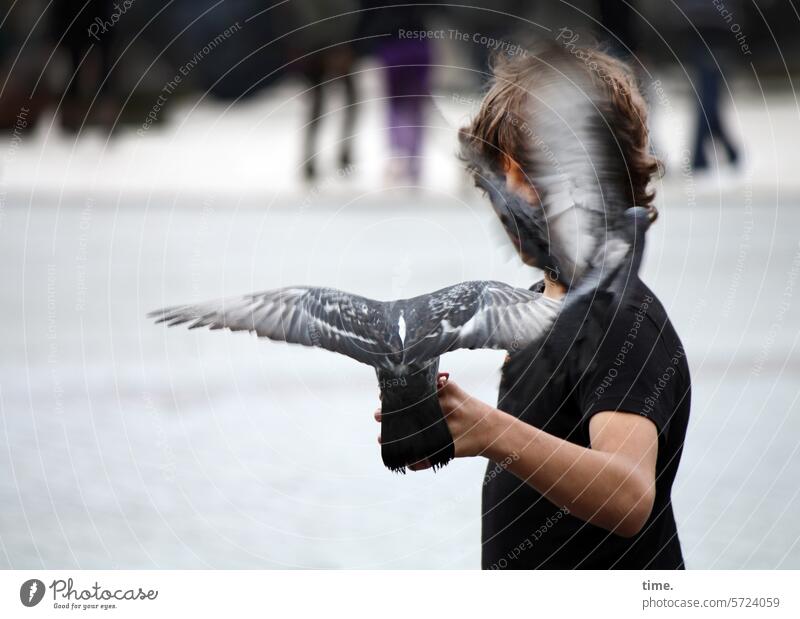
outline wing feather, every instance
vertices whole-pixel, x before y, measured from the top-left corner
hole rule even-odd
[[[367,365],[378,366],[394,362],[398,356],[399,344],[395,329],[388,323],[385,304],[377,301],[329,288],[301,287],[288,287],[269,291],[197,304],[172,307],[151,312],[148,316],[171,326],[186,324],[192,329],[204,327],[254,332],[259,336],[274,340],[322,348],[346,355]]]
[[[435,357],[454,349],[467,348],[517,349],[542,337],[554,322],[561,307],[561,302],[545,297],[540,293],[494,281],[466,282],[406,301],[404,310],[407,327],[403,362],[411,364]]]

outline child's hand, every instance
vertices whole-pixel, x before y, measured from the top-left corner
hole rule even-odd
[[[454,443],[456,457],[465,457],[481,455],[491,441],[491,428],[496,410],[487,404],[469,395],[455,383],[449,380],[449,373],[439,373],[437,386],[439,402]],[[426,459],[407,467],[413,471],[424,470],[432,466]],[[381,422],[381,412],[379,407],[374,414],[376,421]],[[380,444],[380,435],[377,440]]]
[[[454,441],[456,457],[468,457],[481,455],[491,441],[491,428],[496,410],[491,406],[471,396],[455,383],[449,379],[449,375],[440,372],[438,386],[439,401],[447,424]]]

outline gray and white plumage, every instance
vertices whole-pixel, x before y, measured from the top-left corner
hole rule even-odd
[[[413,298],[382,302],[330,288],[306,287],[289,287],[209,302],[171,307],[152,312],[148,316],[171,326],[185,324],[192,328],[228,329],[232,331],[248,331],[269,339],[322,348],[342,354],[374,367],[401,373],[451,350],[483,348],[505,349],[526,344],[541,337],[556,317],[560,303],[538,293],[492,281],[465,282]]]
[[[185,324],[192,328],[204,327],[252,332],[260,337],[321,348],[343,354],[375,368],[382,400],[381,451],[384,464],[393,471],[403,471],[407,466],[426,459],[435,467],[443,466],[454,457],[454,444],[437,399],[438,357],[451,350],[485,348],[504,349],[521,348],[545,336],[559,313],[560,303],[539,293],[492,281],[471,281],[412,298],[383,302],[329,288],[291,287],[210,302],[166,308],[148,315],[171,326]]]

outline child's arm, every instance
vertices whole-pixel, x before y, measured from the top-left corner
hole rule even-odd
[[[449,381],[440,388],[440,402],[454,440],[456,457],[483,455],[506,468],[541,493],[558,507],[566,507],[572,515],[625,537],[635,536],[650,518],[655,496],[655,476],[658,441],[656,426],[652,421],[639,415],[612,411],[598,413],[592,416],[589,427],[592,448],[585,448],[547,433],[470,396],[454,383]],[[412,468],[416,470],[427,468],[424,462]]]

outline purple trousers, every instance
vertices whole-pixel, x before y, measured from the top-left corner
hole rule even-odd
[[[380,55],[385,71],[388,101],[388,123],[390,146],[393,156],[407,156],[410,171],[415,176],[419,174],[420,161],[425,121],[425,111],[429,94],[430,61],[431,59],[430,46],[427,40],[396,40],[385,43],[380,50]]]

